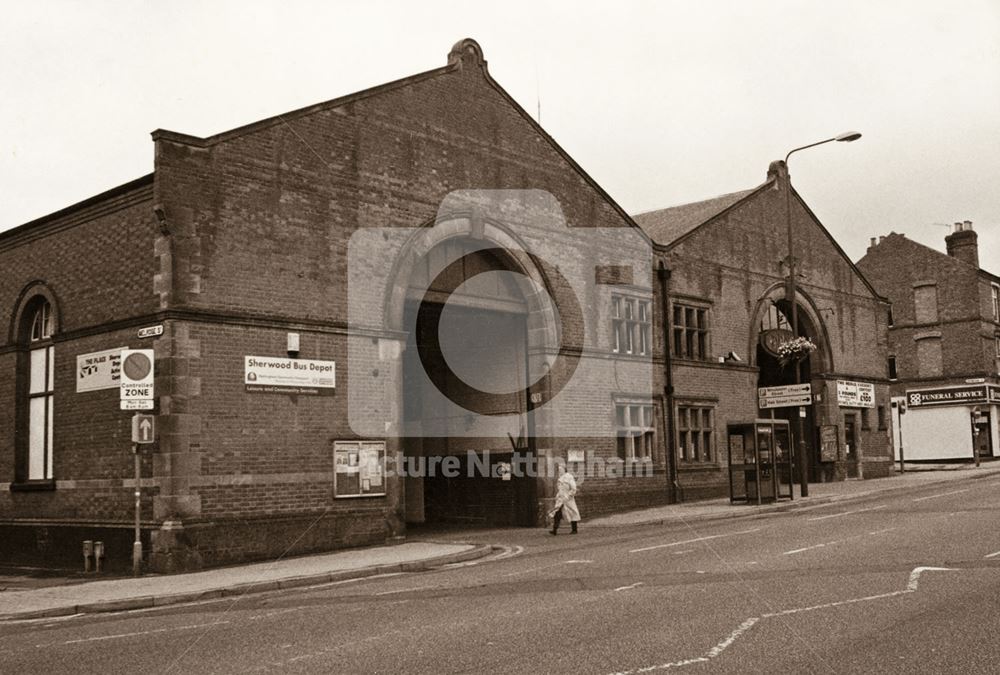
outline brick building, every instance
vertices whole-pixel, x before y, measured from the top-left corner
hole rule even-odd
[[[726,425],[774,415],[793,421],[797,408],[759,409],[757,388],[794,384],[794,367],[777,359],[774,345],[792,338],[789,305],[785,299],[787,240],[785,187],[788,183],[785,162],[774,162],[761,186],[700,202],[634,215],[636,221],[662,249],[671,272],[669,288],[673,399],[677,447],[677,478],[681,499],[720,494],[728,491]],[[833,480],[851,476],[870,478],[889,475],[891,455],[887,428],[889,396],[885,367],[888,307],[793,189],[791,202],[798,284],[799,335],[810,339],[818,348],[801,363],[803,382],[811,383],[812,405],[807,407],[804,437],[810,465],[810,481]]]
[[[892,305],[887,367],[894,404],[895,452],[897,460],[901,444],[905,460],[971,459],[976,451],[982,458],[999,456],[997,406],[1000,402],[998,363],[1000,356],[1000,278],[980,268],[977,235],[969,221],[954,224],[954,230],[945,239],[947,254],[915,242],[896,232],[873,240],[858,266]],[[899,403],[906,401],[906,413],[900,418]],[[980,414],[973,425],[973,412],[978,409]]]
[[[790,384],[793,372],[775,357],[775,345],[790,338],[780,259],[785,255],[784,164],[773,164],[764,185],[713,200],[630,217],[490,77],[479,45],[463,39],[443,67],[206,138],[155,130],[153,173],[0,235],[0,397],[0,559],[76,565],[82,540],[104,540],[109,568],[130,564],[134,482],[129,414],[119,409],[121,349],[154,350],[157,441],[140,454],[141,533],[149,569],[168,571],[395,540],[422,523],[538,525],[553,501],[552,459],[584,464],[579,500],[584,516],[726,493],[726,424],[758,419],[757,387]],[[819,347],[801,366],[814,395],[805,420],[813,480],[887,475],[886,306],[796,194],[792,204],[798,244],[800,332]]]
[[[128,566],[132,549],[133,488],[129,414],[119,409],[119,361],[122,348],[149,348],[155,351],[155,409],[159,439],[141,454],[141,530],[149,569],[168,571],[398,539],[409,523],[449,520],[487,524],[536,524],[552,500],[555,475],[521,476],[511,468],[514,446],[537,460],[602,461],[614,470],[586,478],[580,502],[587,515],[672,500],[664,439],[662,344],[651,328],[656,306],[650,242],[629,217],[489,76],[479,45],[464,39],[440,68],[206,138],[155,130],[153,173],[0,235],[0,468],[0,558],[77,566],[82,540],[103,540],[109,568]],[[494,342],[477,345],[506,366],[475,368],[511,385],[501,393],[459,386],[442,343],[469,323],[463,311],[490,322]],[[482,463],[491,476],[459,477],[401,474],[397,458],[441,465]],[[385,247],[399,243],[392,232],[404,232],[395,260],[357,232],[374,232]],[[557,229],[540,233],[529,226],[548,217]],[[517,275],[474,285],[483,272]],[[455,401],[483,414],[453,415]],[[439,393],[428,388],[423,369],[430,368]]]

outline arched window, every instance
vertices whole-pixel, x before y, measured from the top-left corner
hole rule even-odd
[[[49,481],[53,479],[54,358],[53,333],[54,320],[52,305],[43,297],[37,297],[27,305],[22,321],[21,346],[27,350],[27,359],[22,362],[24,370],[21,380],[19,413],[21,418],[19,426],[23,434],[20,450],[17,475],[20,481]]]

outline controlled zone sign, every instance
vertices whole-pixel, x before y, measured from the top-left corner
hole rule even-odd
[[[150,410],[154,408],[154,349],[126,349],[121,351],[120,386],[120,409],[125,410]]]
[[[786,407],[808,406],[812,404],[811,383],[798,384],[772,387],[762,387],[758,389],[759,408],[764,409]]]

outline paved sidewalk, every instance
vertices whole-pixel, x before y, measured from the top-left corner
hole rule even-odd
[[[492,547],[485,545],[416,542],[359,549],[181,574],[104,580],[32,589],[0,592],[0,620],[39,618],[94,612],[104,612],[144,608],[302,586],[319,584],[388,573],[422,571],[441,565],[469,560],[490,554]]]
[[[831,503],[859,501],[885,495],[900,490],[914,490],[932,486],[944,486],[957,481],[990,477],[1000,477],[1000,461],[982,463],[978,468],[971,464],[906,465],[906,473],[895,472],[889,478],[866,480],[851,480],[827,483],[809,483],[809,497],[800,498],[798,483],[794,488],[794,499],[764,505],[738,503],[732,504],[728,497],[645,509],[612,515],[587,521],[587,527],[617,527],[628,525],[687,522],[722,519],[754,517]]]

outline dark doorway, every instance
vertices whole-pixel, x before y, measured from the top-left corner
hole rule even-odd
[[[844,449],[845,467],[848,478],[858,478],[858,447],[857,424],[857,416],[853,413],[846,413],[844,416]]]
[[[482,421],[492,415],[523,419],[527,409],[525,391],[527,372],[527,304],[515,284],[474,274],[478,270],[508,271],[502,261],[469,245],[473,252],[465,252],[467,263],[461,278],[477,280],[446,296],[420,292],[407,297],[404,325],[411,327],[403,360],[403,417],[408,436],[404,440],[404,453],[407,459],[406,500],[407,522],[439,524],[450,523],[477,526],[530,526],[535,524],[535,479],[525,466],[526,447],[515,457],[510,439],[500,434],[478,435]],[[435,279],[435,259],[451,261],[464,252],[465,241],[448,240],[446,255],[432,248],[424,279]],[[515,439],[522,436],[516,425],[508,431]],[[418,467],[420,476],[413,476],[412,467]]]
[[[976,424],[977,434],[974,434],[973,443],[979,457],[992,457],[992,445],[990,416],[989,412],[980,413],[980,422]]]

